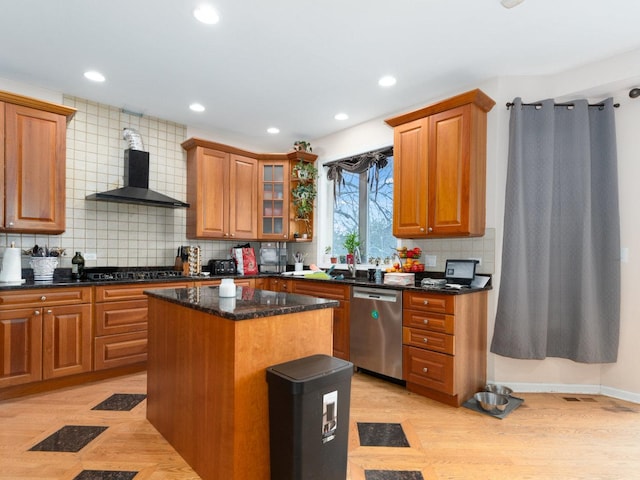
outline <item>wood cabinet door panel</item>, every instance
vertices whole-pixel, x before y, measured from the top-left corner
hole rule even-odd
[[[92,342],[91,317],[91,305],[56,306],[50,309],[44,309],[43,332],[43,379],[55,378],[90,371],[91,367],[91,346]]]
[[[139,300],[116,302],[100,303],[95,305],[95,322],[96,326],[95,333],[96,336],[109,335],[120,333],[126,333],[134,331],[147,330],[148,314],[148,300]]]
[[[393,235],[402,238],[412,238],[427,237],[427,184],[428,166],[427,162],[428,148],[428,120],[420,119],[394,128],[394,190],[393,213]]]
[[[177,281],[179,282],[156,283],[144,283],[119,285],[95,286],[96,302],[118,301],[127,300],[145,299],[148,297],[143,292],[146,290],[169,288],[187,288],[193,285],[188,281]]]
[[[309,295],[317,297],[342,300],[350,300],[350,295],[351,287],[347,285],[333,284],[321,281],[299,280],[293,280],[293,293]]]
[[[403,308],[408,309],[417,310],[425,312],[429,312],[453,314],[455,310],[455,296],[415,291],[405,291],[403,297]]]
[[[198,223],[197,236],[207,238],[225,238],[229,231],[228,215],[229,197],[229,157],[228,153],[207,149],[202,149],[201,155],[198,155],[199,166],[198,170],[199,174],[197,181],[199,181],[197,206],[198,214]],[[196,208],[195,205],[189,208]]]
[[[12,104],[5,104],[5,229],[12,231],[21,232],[61,233],[65,231],[66,126],[66,116]]]
[[[340,307],[333,309],[333,356],[349,361],[350,355],[350,302],[344,301],[340,301]]]
[[[147,361],[147,331],[129,333],[105,336],[96,338],[94,344],[95,353],[94,370],[101,370],[130,365]]]
[[[451,334],[455,334],[455,323],[453,315],[403,309],[403,325],[410,327],[419,328],[442,333]]]
[[[412,383],[424,386],[449,395],[455,395],[454,382],[454,361],[452,356],[408,346],[403,346],[403,357],[404,361],[403,366],[406,381]]]
[[[233,154],[230,157],[230,171],[229,180],[230,188],[229,223],[230,235],[234,238],[251,240],[257,238],[258,226],[258,160]]]
[[[0,309],[12,308],[29,305],[36,307],[59,305],[91,303],[91,287],[82,287],[80,288],[62,288],[19,290],[21,289],[0,292]]]
[[[410,345],[420,348],[424,348],[433,351],[454,355],[454,339],[453,335],[435,332],[427,330],[413,328],[403,327],[403,344]]]
[[[0,311],[0,388],[23,384],[41,380],[42,376],[42,316],[40,310],[30,309]]]
[[[430,232],[435,235],[457,234],[464,235],[469,235],[470,175],[470,134],[471,106],[467,105],[434,115],[429,118],[429,134],[428,213],[428,221]]]

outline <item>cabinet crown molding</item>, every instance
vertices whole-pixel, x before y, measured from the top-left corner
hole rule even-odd
[[[256,153],[236,147],[195,137],[193,137],[184,141],[181,145],[184,150],[189,150],[195,147],[209,148],[227,153],[239,155],[260,160],[299,160],[301,159],[310,162],[317,160],[317,155],[307,152],[297,151],[293,151],[285,153]]]
[[[0,90],[0,101],[17,105],[23,106],[66,116],[67,124],[75,114],[77,109],[68,106],[52,103],[29,97],[20,95],[5,91]]]
[[[393,127],[394,127],[438,113],[468,104],[473,104],[485,112],[489,112],[495,104],[495,101],[479,89],[472,90],[410,112],[386,119],[384,122]]]

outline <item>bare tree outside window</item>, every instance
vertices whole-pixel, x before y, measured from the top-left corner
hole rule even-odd
[[[382,260],[392,254],[397,242],[392,233],[393,187],[393,157],[389,156],[387,165],[379,171],[378,188],[376,193],[376,182],[368,180],[372,170],[359,174],[344,172],[343,177],[344,181],[336,198],[334,205],[333,251],[338,255],[346,254],[343,244],[346,234],[353,231],[358,231],[361,243],[361,254],[364,263],[370,258]]]

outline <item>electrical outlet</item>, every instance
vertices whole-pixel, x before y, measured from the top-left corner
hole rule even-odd
[[[93,261],[97,260],[97,254],[95,253],[86,253],[82,256],[84,256],[85,260],[93,260]]]
[[[426,267],[435,267],[437,262],[437,256],[435,255],[425,255],[425,260],[424,262]]]

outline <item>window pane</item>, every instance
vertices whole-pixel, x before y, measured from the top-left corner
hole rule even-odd
[[[397,242],[392,233],[393,191],[393,157],[388,157],[388,163],[386,167],[379,171],[378,188],[377,195],[375,189],[375,178],[373,185],[373,192],[371,188],[371,183],[367,190],[368,194],[368,222],[366,240],[366,250],[363,249],[363,254],[366,253],[366,259],[363,255],[363,262],[370,258],[380,258],[381,261],[392,254]]]
[[[377,194],[375,187],[375,170],[359,174],[343,172],[344,184],[340,186],[340,192],[335,201],[334,208],[333,244],[332,251],[335,255],[345,255],[346,251],[343,245],[346,234],[353,231],[358,231],[361,243],[360,249],[363,262],[367,262],[369,258],[382,260],[392,254],[397,242],[392,232],[393,192],[393,157],[388,157],[388,165],[379,171]]]
[[[358,230],[359,200],[359,175],[347,172],[343,172],[343,177],[344,183],[340,187],[340,192],[335,201],[334,206],[334,220],[333,247],[332,251],[337,255],[344,255],[347,253],[343,245],[346,234],[350,232]]]

